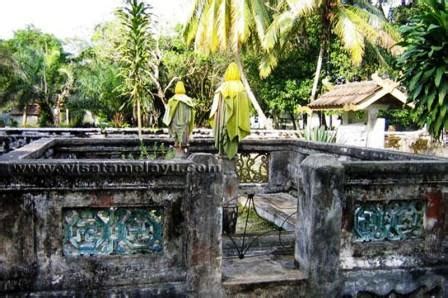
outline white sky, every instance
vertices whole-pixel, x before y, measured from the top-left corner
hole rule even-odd
[[[92,32],[95,25],[108,20],[112,18],[114,9],[124,3],[123,0],[0,0],[0,39],[6,39],[12,37],[14,31],[22,28],[31,23],[43,31],[51,33],[62,39],[69,38],[80,38],[88,40]],[[178,23],[184,22],[188,16],[191,8],[192,0],[145,0],[154,7],[153,14],[158,15],[158,22],[163,31],[169,31]]]

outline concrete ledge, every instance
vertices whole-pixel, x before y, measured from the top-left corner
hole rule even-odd
[[[32,159],[36,159],[41,157],[49,149],[55,144],[55,139],[44,138],[33,142],[20,148],[0,156],[0,161],[13,160]]]
[[[264,256],[250,257],[242,259],[236,258],[225,258],[223,261],[223,286],[225,287],[251,285],[257,285],[271,283],[278,283],[282,284],[291,282],[295,283],[306,279],[306,276],[294,266],[294,260],[292,256],[282,256],[262,255]]]

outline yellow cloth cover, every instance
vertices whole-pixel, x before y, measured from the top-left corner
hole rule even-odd
[[[240,74],[236,63],[231,63],[226,71],[223,84],[216,90],[211,110],[210,118],[214,133],[215,141],[215,145],[220,151],[225,153],[230,160],[236,155],[238,149],[238,145],[241,140],[250,134],[250,124],[249,120],[250,112],[250,106],[248,97],[244,87],[240,79]]]

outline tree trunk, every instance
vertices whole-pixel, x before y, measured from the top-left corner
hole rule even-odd
[[[293,129],[296,130],[297,130],[297,125],[296,120],[294,114],[290,112],[289,114],[293,125]]]
[[[22,119],[22,127],[26,127],[27,121],[27,106],[29,105],[25,105],[23,112]]]
[[[261,128],[266,128],[267,120],[267,119],[258,102],[250,86],[246,76],[244,70],[239,52],[235,52],[235,59],[239,69],[240,69],[241,79],[244,86],[247,92],[249,98],[252,104],[256,111],[259,118],[259,123],[261,124]]]
[[[55,115],[54,119],[54,123],[56,127],[59,127],[61,122],[61,117],[60,119],[61,112],[60,105],[61,107],[60,99],[59,95],[58,98],[56,102]]]
[[[311,96],[311,102],[315,100],[316,98],[318,86],[320,78],[320,74],[321,72],[323,59],[324,51],[324,45],[322,44],[320,48],[315,75],[313,85]]]
[[[137,102],[137,117],[138,133],[138,137],[141,142],[142,139],[142,125],[141,112],[140,99],[138,99]]]

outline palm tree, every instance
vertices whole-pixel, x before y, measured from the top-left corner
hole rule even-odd
[[[150,6],[140,0],[127,0],[127,5],[116,12],[121,22],[123,29],[122,41],[119,47],[121,67],[121,75],[124,80],[125,90],[126,95],[128,95],[137,115],[138,135],[140,140],[142,140],[142,110],[147,111],[153,108],[152,99],[147,87],[150,68],[151,45],[152,39],[150,31]]]
[[[27,123],[27,107],[39,98],[43,98],[42,79],[41,72],[43,61],[42,57],[37,54],[37,52],[29,48],[26,48],[22,51],[17,53],[13,53],[8,49],[4,47],[0,50],[0,74],[3,74],[8,77],[8,82],[4,87],[0,95],[1,99],[0,106],[12,103],[20,109],[23,109],[22,126],[25,127]]]
[[[314,14],[318,14],[322,24],[321,43],[311,97],[311,101],[315,99],[322,66],[323,58],[328,49],[330,43],[331,35],[334,34],[340,39],[344,47],[349,53],[354,65],[358,65],[362,62],[365,46],[368,44],[385,48],[390,49],[395,45],[399,37],[387,22],[382,11],[370,4],[365,0],[340,1],[336,0],[284,0],[279,4],[283,11],[276,15],[263,40],[263,48],[267,51],[268,55],[264,58],[260,66],[260,73],[262,77],[268,76],[272,70],[277,64],[277,53],[282,49],[298,25],[308,16]]]
[[[260,123],[266,123],[266,118],[250,87],[246,76],[243,70],[240,54],[242,46],[249,44],[261,45],[268,27],[271,21],[265,1],[261,0],[195,0],[191,16],[188,21],[184,30],[184,37],[188,45],[194,41],[194,45],[196,50],[206,54],[218,52],[231,53],[240,70],[242,81],[247,91],[251,102],[260,118]]]

